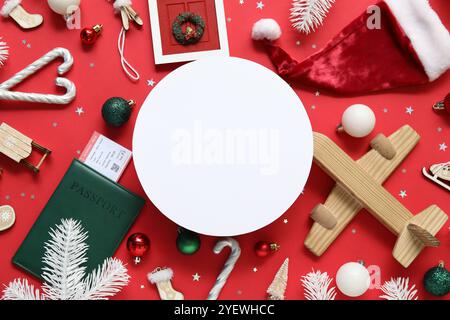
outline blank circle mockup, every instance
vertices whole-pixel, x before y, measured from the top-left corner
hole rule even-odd
[[[180,226],[198,233],[213,236],[233,236],[252,232],[270,224],[288,210],[302,192],[310,172],[313,154],[313,136],[310,122],[302,103],[290,86],[272,71],[256,63],[244,59],[227,57],[214,57],[200,60],[183,65],[168,75],[155,86],[141,107],[136,123],[133,138],[133,148],[134,160],[139,180],[152,203],[167,217]]]

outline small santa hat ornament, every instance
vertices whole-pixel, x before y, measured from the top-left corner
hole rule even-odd
[[[382,90],[428,83],[437,79],[450,68],[450,35],[436,13],[430,6],[427,0],[385,0],[376,4],[379,14],[379,25],[370,22],[373,14],[365,12],[354,20],[336,36],[320,51],[301,62],[294,60],[289,54],[273,42],[281,36],[281,29],[274,19],[262,19],[253,26],[252,39],[264,41],[268,53],[279,75],[290,81],[317,88],[321,88],[340,94],[362,94]]]

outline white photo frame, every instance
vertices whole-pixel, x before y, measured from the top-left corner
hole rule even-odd
[[[155,64],[157,65],[180,62],[192,61],[207,57],[218,55],[224,55],[229,56],[229,51],[226,21],[223,0],[214,0],[216,13],[219,41],[219,49],[173,54],[163,54],[161,35],[160,32],[160,25],[157,0],[148,0],[149,6],[152,38]]]

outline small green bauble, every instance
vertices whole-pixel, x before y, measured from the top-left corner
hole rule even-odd
[[[122,98],[118,97],[112,97],[105,102],[102,108],[102,115],[107,124],[115,127],[119,127],[128,121],[131,115],[132,107],[135,104],[133,100],[126,100]]]
[[[443,296],[450,292],[450,272],[444,267],[444,263],[440,262],[438,266],[432,268],[427,271],[424,277],[424,284],[426,291],[435,296]]]
[[[197,234],[191,231],[181,228],[179,228],[178,231],[179,234],[176,241],[177,247],[180,252],[187,255],[191,255],[195,253],[199,250],[201,243],[199,238]]]

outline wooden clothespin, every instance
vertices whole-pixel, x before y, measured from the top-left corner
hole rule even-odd
[[[37,27],[43,23],[43,19],[42,15],[38,14],[31,14],[26,11],[21,5],[21,0],[5,0],[4,4],[0,12],[3,17],[10,17],[17,22],[20,27],[24,29],[31,29]]]
[[[133,9],[131,0],[116,0],[114,3],[114,7],[116,11],[119,11],[121,15],[122,23],[123,28],[127,31],[129,30],[130,20],[137,24],[138,26],[142,26],[143,25],[143,21],[140,17],[138,13]]]
[[[51,154],[51,150],[47,149],[8,125],[5,123],[0,124],[0,153],[2,153],[14,161],[23,165],[38,174],[40,167],[46,158]],[[33,149],[35,149],[44,154],[36,166],[32,164],[26,160],[32,153]]]

